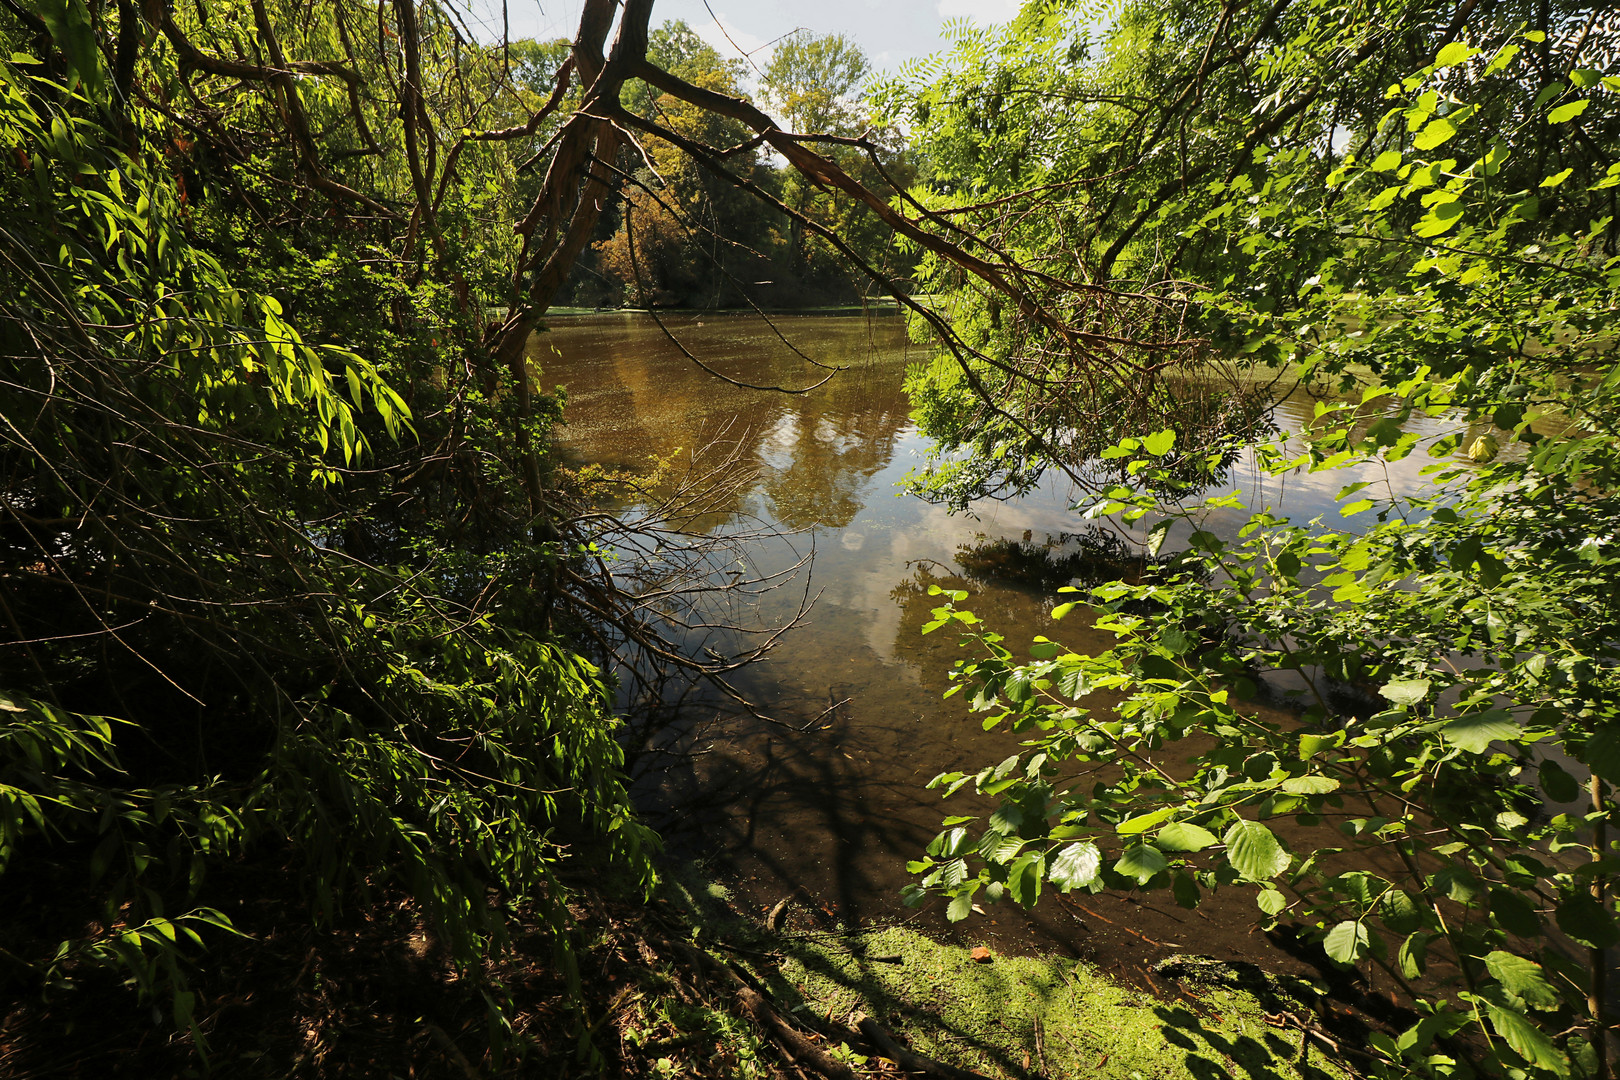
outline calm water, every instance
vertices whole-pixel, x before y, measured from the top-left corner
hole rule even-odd
[[[808,616],[763,662],[743,672],[736,685],[776,722],[761,722],[698,693],[652,741],[681,755],[643,754],[641,792],[651,817],[678,852],[710,855],[749,906],[764,908],[801,887],[838,918],[919,918],[897,904],[906,861],[920,854],[945,814],[973,812],[962,796],[947,805],[923,787],[937,772],[992,764],[1018,748],[1014,737],[985,731],[958,699],[941,700],[951,663],[964,654],[947,632],[920,635],[933,604],[927,585],[969,589],[971,607],[1016,648],[1042,633],[1085,652],[1106,646],[1073,615],[1059,626],[1046,615],[1062,577],[1040,576],[1009,544],[1071,552],[1082,526],[1068,481],[1055,478],[1017,502],[981,504],[964,516],[898,493],[897,481],[921,462],[926,445],[911,425],[901,383],[906,365],[927,359],[926,349],[908,344],[899,317],[784,317],[774,320],[787,345],[757,317],[668,316],[664,323],[688,350],[724,376],[755,385],[805,387],[827,374],[793,352],[848,370],[803,395],[737,388],[700,369],[645,315],[559,317],[530,347],[543,384],[568,388],[564,450],[577,459],[649,471],[653,459],[681,464],[730,455],[755,477],[698,523],[710,534],[779,526],[793,537],[750,543],[745,553],[756,569],[771,573],[813,548],[809,585],[817,600]],[[1252,933],[1252,900],[1235,891],[1190,914],[1159,895],[1082,897],[1079,905],[1045,900],[1034,920],[1003,904],[958,929],[968,939],[998,938],[1003,949],[1035,944],[1063,946],[1130,973],[1168,947],[1259,959],[1279,968],[1293,966]],[[1240,460],[1229,484],[1254,506],[1270,505],[1302,518],[1337,515],[1333,496],[1352,480],[1388,481],[1397,490],[1414,488],[1429,457],[1419,455],[1384,470],[1263,480]],[[802,580],[761,599],[759,617],[767,623],[789,617],[805,588]],[[1280,404],[1276,422],[1291,431],[1309,419],[1314,401],[1296,394]],[[1231,533],[1246,515],[1224,510],[1205,527]],[[925,909],[920,918],[940,930],[943,915]]]

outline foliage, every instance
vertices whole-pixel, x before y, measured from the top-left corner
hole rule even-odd
[[[795,306],[858,298],[865,290],[850,277],[847,255],[810,241],[805,231],[805,217],[823,225],[861,259],[891,277],[905,278],[912,259],[894,247],[887,227],[787,164],[772,161],[758,149],[747,126],[737,119],[637,81],[626,88],[625,108],[692,142],[716,149],[752,193],[706,166],[669,139],[655,136],[622,152],[618,170],[628,179],[616,231],[593,247],[599,272],[622,288],[625,301],[648,306]],[[819,147],[855,180],[886,198],[910,181],[912,170],[896,131],[879,126],[870,131],[860,91],[870,67],[859,47],[843,36],[799,33],[780,42],[761,81],[761,95],[786,129],[845,140],[870,135],[876,156],[839,141]],[[654,63],[698,89],[745,100],[743,62],[726,60],[681,20],[650,32],[647,55]]]
[[[1260,5],[1029,3],[1009,26],[985,29],[955,23],[952,52],[910,65],[876,89],[880,109],[909,127],[926,182],[915,195],[951,226],[983,235],[1024,296],[1070,311],[1102,340],[1077,340],[1027,316],[999,290],[969,286],[956,267],[930,255],[918,268],[923,291],[946,297],[948,318],[983,355],[966,365],[951,355],[918,367],[909,380],[923,429],[938,447],[912,488],[956,506],[991,492],[1024,490],[1050,467],[1080,475],[1104,446],[1171,421],[1192,443],[1238,445],[1253,433],[1254,406],[1240,374],[1216,376],[1204,369],[1211,354],[1280,361],[1287,350],[1264,350],[1215,307],[1196,302],[1201,288],[1244,290],[1255,306],[1286,310],[1340,237],[1289,230],[1282,248],[1264,237],[1290,215],[1287,197],[1270,180],[1280,167],[1301,183],[1320,185],[1346,149],[1371,161],[1394,135],[1380,126],[1385,91],[1461,32],[1496,42],[1528,20],[1551,35],[1519,56],[1521,77],[1494,76],[1476,99],[1486,130],[1544,112],[1536,96],[1602,55],[1605,26],[1599,7],[1583,3],[1287,2]],[[1520,125],[1500,182],[1520,191],[1569,166],[1574,179],[1556,191],[1558,212],[1577,222],[1613,213],[1612,192],[1586,192],[1593,166],[1602,173],[1612,121],[1603,110],[1582,118],[1580,130],[1553,124]],[[1455,68],[1432,82],[1437,104],[1456,98]],[[1121,339],[1152,343],[1109,358],[1103,345]],[[1249,244],[1210,224],[1235,216]],[[1053,282],[1091,285],[1091,291],[1062,297]],[[991,408],[974,382],[996,387]],[[1253,242],[1274,253],[1256,265]]]
[[[772,52],[771,59],[763,75],[763,90],[773,107],[795,132],[858,135],[863,126],[862,95],[871,70],[868,58],[853,40],[844,34],[814,35],[801,29],[778,41]]]
[[[454,442],[501,408],[478,411],[477,383],[446,375],[439,339],[469,332],[468,275],[493,280],[490,251],[447,234],[441,254],[389,259],[375,221],[319,219],[306,247],[240,227],[253,214],[305,215],[292,188],[232,189],[256,165],[216,160],[179,137],[173,116],[145,94],[179,89],[172,55],[153,56],[140,96],[118,97],[123,68],[103,62],[86,9],[70,3],[44,39],[0,66],[0,191],[9,210],[0,235],[0,345],[8,359],[0,393],[0,606],[8,627],[0,732],[0,863],[10,883],[49,871],[69,896],[94,897],[96,912],[74,925],[75,904],[27,915],[41,952],[6,953],[49,993],[100,967],[114,970],[200,1043],[190,971],[209,940],[232,926],[209,901],[209,871],[227,859],[292,857],[316,911],[332,912],[390,884],[404,884],[453,960],[471,975],[503,943],[507,909],[522,906],[561,931],[569,920],[557,869],[576,840],[649,882],[651,836],[630,813],[603,672],[553,639],[543,617],[549,553],[497,510],[517,484],[488,445],[468,456]],[[308,167],[253,139],[254,101],[233,116],[235,144],[269,176],[308,176]],[[511,170],[477,175],[469,163],[437,222],[448,230]],[[306,86],[310,100],[347,112],[352,102]],[[368,272],[357,255],[408,266],[403,272]],[[460,532],[432,524],[432,512],[449,508]],[[575,979],[565,935],[556,960]],[[371,128],[397,153],[379,112]],[[398,193],[382,175],[372,201]],[[235,31],[216,4],[216,33]]]
[[[665,139],[647,139],[644,160],[628,148],[621,157],[621,169],[635,179],[626,189],[618,228],[611,237],[594,245],[601,271],[623,289],[626,302],[642,306],[735,306],[757,293],[754,284],[775,275],[784,223],[757,199],[714,176]],[[650,32],[648,57],[697,88],[734,97],[743,97],[741,61],[727,61],[681,20]],[[680,135],[712,146],[735,147],[749,143],[749,133],[741,123],[637,82],[627,94],[626,107],[664,125]],[[733,166],[770,191],[780,186],[776,173],[755,150],[739,155]]]
[[[960,625],[981,656],[959,664],[957,686],[985,722],[1029,734],[1028,749],[990,768],[935,779],[948,795],[969,785],[1000,803],[989,818],[953,817],[919,862],[913,898],[940,891],[958,920],[982,899],[1034,904],[1047,889],[1165,888],[1189,908],[1219,886],[1252,889],[1263,925],[1303,924],[1336,964],[1374,964],[1402,989],[1420,1018],[1408,1031],[1371,1040],[1390,1074],[1606,1075],[1607,950],[1619,940],[1613,887],[1617,709],[1615,557],[1620,375],[1609,360],[1620,271],[1605,206],[1620,177],[1605,161],[1620,82],[1583,67],[1542,78],[1551,37],[1567,57],[1575,13],[1559,12],[1547,30],[1483,23],[1468,39],[1441,40],[1416,74],[1360,89],[1345,154],[1324,143],[1255,144],[1252,169],[1204,188],[1212,204],[1179,225],[1188,248],[1241,254],[1244,274],[1217,272],[1196,297],[1200,316],[1251,355],[1295,363],[1303,376],[1353,397],[1324,399],[1302,440],[1257,446],[1256,464],[1275,476],[1430,454],[1433,488],[1413,495],[1358,482],[1341,492],[1343,524],[1292,522],[1262,510],[1233,535],[1217,535],[1212,516],[1245,508],[1234,494],[1197,499],[1183,462],[1221,458],[1176,428],[1116,441],[1099,454],[1122,468],[1086,513],[1145,525],[1147,547],[1185,543],[1150,581],[1105,584],[1056,608],[1059,618],[1089,607],[1117,644],[1095,657],[1037,638],[1025,660],[948,594],[928,630]],[[1480,1051],[1454,1039],[1471,1028]]]

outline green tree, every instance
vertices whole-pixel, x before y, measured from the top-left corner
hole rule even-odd
[[[738,304],[754,292],[753,282],[772,279],[785,222],[758,200],[705,169],[670,141],[654,138],[644,143],[645,159],[628,148],[621,157],[621,169],[628,177],[616,231],[593,248],[602,272],[622,286],[626,299],[641,306],[726,306]],[[649,33],[648,54],[652,60],[691,86],[740,99],[742,62],[726,60],[683,21],[672,21]],[[698,143],[727,148],[746,144],[751,136],[741,122],[638,82],[630,87],[625,107]],[[775,173],[755,151],[734,158],[735,167],[757,184],[774,191],[779,184]]]
[[[862,49],[845,34],[813,35],[802,29],[778,41],[764,73],[763,88],[769,104],[794,132],[854,136],[862,132],[867,117],[863,99],[865,85],[871,74],[870,62]]]
[[[11,212],[1,236],[5,300],[0,339],[13,362],[0,395],[7,663],[0,735],[0,864],[10,875],[49,872],[102,904],[90,931],[47,910],[29,913],[33,935],[62,935],[36,966],[44,985],[58,989],[98,965],[125,973],[145,996],[161,995],[176,1026],[201,1042],[187,962],[231,922],[209,902],[209,873],[223,861],[289,842],[302,861],[314,910],[325,911],[388,881],[408,889],[459,962],[473,965],[503,941],[506,920],[486,899],[493,888],[563,925],[555,874],[563,849],[537,823],[596,837],[645,875],[648,835],[631,819],[606,714],[603,678],[591,663],[493,610],[478,610],[455,580],[468,566],[424,533],[359,554],[356,533],[397,529],[366,496],[366,465],[412,434],[413,413],[378,364],[349,349],[304,338],[275,297],[244,290],[196,237],[195,186],[185,199],[164,153],[169,131],[161,113],[107,97],[108,74],[71,27],[52,27],[78,91],[72,95],[21,56],[0,69],[0,140],[11,163],[0,177]],[[480,747],[476,763],[451,764],[450,745]]]
[[[950,318],[979,357],[968,364],[946,355],[911,378],[923,430],[937,442],[938,455],[917,477],[917,491],[958,505],[986,493],[1024,490],[1048,468],[1068,469],[1080,480],[1103,447],[1171,416],[1188,437],[1212,445],[1241,443],[1257,412],[1237,376],[1217,395],[1208,376],[1184,380],[1182,364],[1207,365],[1209,339],[1225,354],[1280,362],[1288,349],[1249,341],[1246,328],[1193,301],[1202,289],[1233,285],[1281,311],[1341,241],[1330,234],[1290,233],[1289,251],[1256,267],[1246,247],[1207,227],[1206,214],[1279,217],[1279,202],[1260,197],[1275,162],[1303,155],[1324,181],[1344,152],[1367,155],[1386,107],[1383,93],[1461,32],[1495,41],[1525,21],[1550,37],[1523,55],[1524,77],[1494,80],[1481,106],[1500,122],[1528,115],[1541,91],[1566,77],[1575,47],[1597,57],[1601,33],[1588,32],[1591,5],[1401,3],[1330,5],[1296,2],[1225,9],[1215,5],[1123,6],[1100,33],[1094,4],[1028,4],[1011,25],[989,31],[961,25],[955,50],[937,61],[913,64],[878,88],[879,106],[910,129],[917,158],[928,166],[917,198],[990,244],[989,253],[1046,316],[1033,320],[997,289],[964,289],[954,263],[923,259],[921,289],[950,296]],[[1608,119],[1594,117],[1575,133],[1555,124],[1519,129],[1520,150],[1500,182],[1527,189],[1567,165],[1581,177],[1607,166]],[[1614,214],[1613,194],[1573,182],[1551,192],[1570,221]],[[974,384],[1003,384],[992,409]],[[1443,75],[1437,95],[1456,92]]]
[[[1255,514],[1235,539],[1215,536],[1205,515],[1243,507],[1236,497],[1196,498],[1197,472],[1221,461],[1195,433],[1150,424],[1095,451],[1118,479],[1097,484],[1086,514],[1135,522],[1155,555],[1172,535],[1189,539],[1143,584],[1109,583],[1056,608],[1058,618],[1087,612],[1118,644],[1091,657],[1042,638],[1017,653],[947,595],[929,630],[961,625],[980,652],[958,666],[959,689],[986,721],[1029,734],[1028,749],[995,766],[936,778],[947,793],[970,785],[1001,803],[990,818],[955,817],[916,864],[918,889],[949,894],[951,918],[966,918],[976,898],[1034,904],[1044,889],[1163,888],[1191,907],[1211,888],[1251,888],[1263,923],[1289,920],[1317,938],[1334,963],[1378,965],[1421,1016],[1408,1031],[1370,1041],[1390,1074],[1608,1075],[1606,951],[1620,939],[1612,887],[1616,697],[1617,387],[1610,334],[1620,277],[1606,207],[1620,176],[1608,159],[1620,82],[1581,62],[1608,54],[1593,9],[1554,10],[1526,31],[1511,7],[1412,7],[1380,27],[1345,26],[1293,65],[1315,79],[1320,57],[1357,56],[1368,37],[1430,43],[1410,75],[1337,83],[1346,103],[1319,123],[1245,145],[1266,116],[1233,110],[1225,134],[1242,148],[1248,167],[1202,183],[1193,204],[1156,207],[1139,232],[1166,228],[1203,266],[1187,308],[1210,348],[1283,362],[1347,400],[1325,399],[1300,451],[1280,441],[1256,449],[1261,466],[1278,475],[1429,453],[1434,489],[1407,496],[1359,483],[1341,493],[1343,525]],[[1294,717],[1256,711],[1253,701],[1278,674],[1304,685]],[[1473,1024],[1485,1050],[1469,1064],[1446,1038]],[[1457,976],[1437,985],[1427,964],[1439,955]],[[1136,217],[1096,235],[1105,254]],[[1072,403],[1031,382],[1070,423]],[[1261,67],[1285,80],[1286,51]],[[1332,851],[1380,855],[1359,865]],[[1290,822],[1287,843],[1270,823]]]
[[[764,99],[787,130],[822,137],[823,151],[860,184],[891,199],[916,176],[904,141],[894,127],[875,120],[865,95],[872,73],[868,57],[852,39],[843,34],[815,35],[801,30],[779,41],[761,80]],[[834,196],[814,179],[789,170],[783,181],[783,198],[797,212],[791,224],[790,249],[795,274],[811,289],[853,292],[849,269],[836,251],[809,242],[802,218],[812,218],[859,252],[868,265],[891,278],[909,278],[912,258],[894,247],[889,226]]]

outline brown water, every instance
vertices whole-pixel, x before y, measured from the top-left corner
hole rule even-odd
[[[735,885],[741,902],[759,912],[801,888],[840,920],[921,918],[932,930],[946,931],[941,904],[910,912],[897,903],[907,860],[918,857],[946,814],[974,812],[967,795],[944,803],[924,785],[941,770],[981,768],[1018,750],[1017,737],[985,731],[959,699],[942,700],[951,663],[964,654],[949,633],[920,634],[935,601],[927,585],[968,589],[972,608],[1017,649],[1041,633],[1088,653],[1107,646],[1075,616],[1057,625],[1048,616],[1060,577],[1031,572],[1030,548],[1072,551],[1083,526],[1067,482],[1054,479],[1015,502],[982,504],[963,516],[898,493],[897,482],[922,460],[925,444],[911,424],[901,382],[906,364],[927,359],[925,350],[908,344],[898,316],[776,318],[781,334],[817,362],[848,368],[807,395],[740,389],[700,369],[645,315],[558,318],[530,347],[544,384],[563,384],[569,393],[562,448],[581,460],[644,468],[652,458],[683,461],[712,440],[724,441],[757,476],[702,523],[713,534],[773,525],[799,532],[795,539],[753,542],[746,555],[768,573],[813,546],[814,609],[765,661],[743,672],[737,685],[776,722],[762,722],[699,693],[653,741],[681,755],[642,755],[640,789],[650,816],[676,852],[713,857],[713,872]],[[1255,960],[1277,970],[1301,967],[1254,930],[1253,898],[1233,889],[1189,913],[1160,893],[1047,898],[1031,916],[1005,902],[953,929],[956,936],[1009,949],[1059,946],[1134,976],[1165,951],[1192,951]],[[689,351],[729,378],[758,385],[807,386],[827,373],[802,360],[756,317],[667,316],[664,323]],[[1335,514],[1334,494],[1352,480],[1388,481],[1398,490],[1416,487],[1421,455],[1385,470],[1291,477],[1281,486],[1239,461],[1230,484],[1255,508],[1266,503],[1301,518]],[[1280,404],[1276,421],[1286,430],[1308,422],[1314,402],[1297,393]],[[788,618],[803,589],[782,589],[761,599],[764,621]],[[1216,513],[1204,527],[1230,535],[1247,515],[1233,509]]]

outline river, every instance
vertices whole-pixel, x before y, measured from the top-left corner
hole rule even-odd
[[[1191,950],[1299,971],[1302,965],[1252,930],[1255,913],[1250,895],[1232,889],[1188,913],[1162,893],[1112,893],[1044,901],[1032,916],[1005,903],[950,929],[937,902],[916,913],[898,905],[907,860],[918,857],[946,813],[971,812],[924,789],[941,770],[982,768],[1017,750],[1018,738],[984,730],[958,698],[942,700],[951,663],[964,654],[948,631],[922,636],[932,606],[928,585],[968,589],[971,607],[1019,651],[1038,633],[1091,653],[1107,646],[1075,616],[1058,625],[1047,614],[1067,574],[1043,555],[1075,553],[1084,524],[1072,508],[1077,494],[1057,474],[1017,501],[978,504],[962,515],[900,493],[897,484],[925,453],[901,386],[906,364],[927,359],[927,349],[909,343],[898,316],[791,316],[772,319],[713,314],[664,316],[665,331],[643,314],[558,317],[530,346],[541,384],[566,386],[568,401],[559,447],[569,459],[648,471],[650,461],[687,462],[694,450],[718,440],[753,477],[699,523],[707,533],[784,530],[793,536],[749,543],[746,560],[768,574],[813,548],[810,613],[763,661],[739,673],[736,686],[771,719],[751,718],[712,695],[690,694],[649,740],[663,751],[639,756],[637,795],[675,853],[702,860],[756,915],[796,891],[839,920],[919,919],[932,930],[1003,949],[1062,948],[1141,980],[1142,966],[1168,951]],[[1290,476],[1283,485],[1239,459],[1228,483],[1252,506],[1269,505],[1302,518],[1335,514],[1335,494],[1358,478],[1414,489],[1429,458],[1420,454],[1387,469]],[[737,382],[800,388],[828,374],[805,359],[846,369],[814,391],[792,394],[731,386],[684,355],[669,336],[715,371]],[[767,623],[790,617],[803,591],[803,580],[762,596],[758,615]],[[1297,391],[1280,402],[1275,419],[1285,431],[1309,422],[1315,401]],[[1222,510],[1205,527],[1230,534],[1247,515]]]

